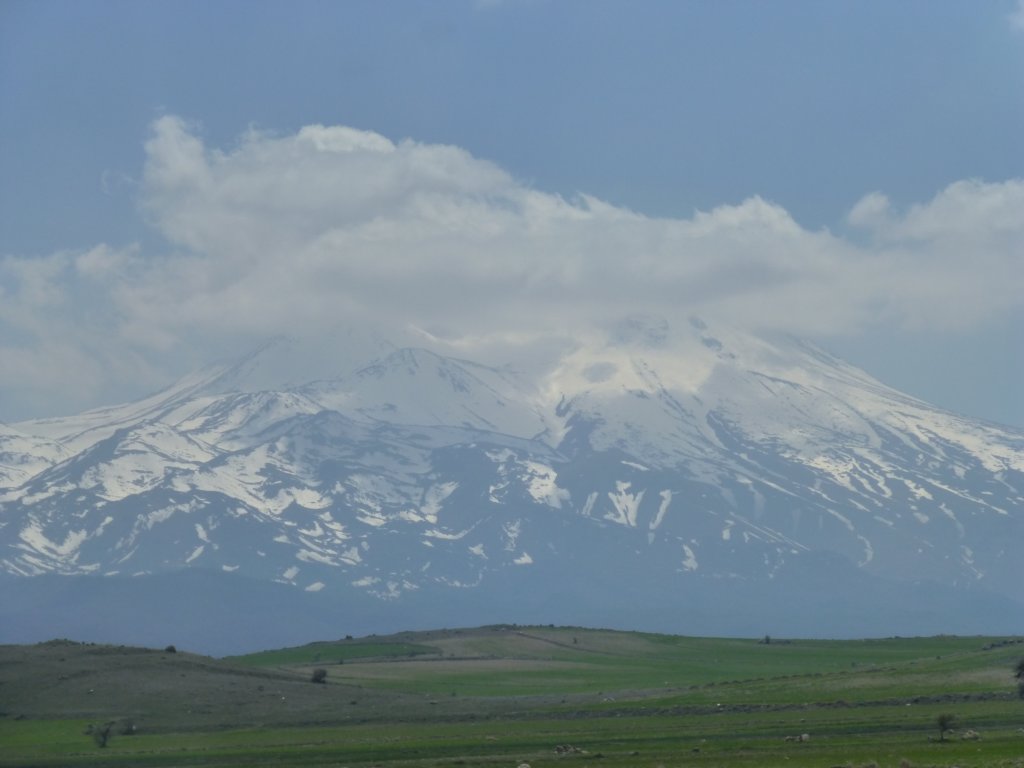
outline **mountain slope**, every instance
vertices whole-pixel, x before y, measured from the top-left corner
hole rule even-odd
[[[361,364],[347,357],[326,377],[298,384],[291,369],[276,377],[293,383],[268,391],[279,346],[186,380],[149,399],[76,417],[21,423],[2,434],[6,472],[0,491],[0,569],[15,575],[158,574],[194,567],[279,583],[374,614],[451,616],[452,623],[473,623],[497,608],[538,621],[563,621],[566,610],[600,622],[676,630],[701,617],[707,632],[762,625],[784,614],[791,625],[827,633],[863,614],[882,632],[942,631],[1023,629],[1019,591],[1024,565],[1016,552],[1024,538],[1024,432],[948,414],[893,390],[810,345],[787,339],[771,341],[695,322],[680,330],[648,318],[630,318],[608,336],[582,340],[542,370],[516,374],[416,348],[378,347],[382,356]]]

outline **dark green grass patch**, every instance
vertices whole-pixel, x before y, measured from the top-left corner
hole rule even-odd
[[[39,766],[71,765],[204,766],[267,765],[343,765],[474,766],[515,765],[524,760],[534,767],[560,765],[643,766],[674,765],[741,766],[898,766],[903,759],[916,766],[968,766],[992,768],[1022,765],[1024,736],[1009,726],[984,729],[981,741],[965,741],[953,734],[945,744],[929,740],[933,727],[930,710],[909,714],[890,708],[842,717],[781,718],[773,713],[732,713],[708,715],[496,720],[484,722],[388,723],[312,728],[278,728],[126,737],[101,750],[86,743],[77,723],[6,723],[0,726],[0,739],[5,746],[0,765]],[[577,751],[560,756],[555,749],[568,744]],[[809,741],[785,740],[807,732]]]
[[[437,648],[421,644],[397,642],[384,642],[369,640],[352,641],[318,642],[302,646],[261,652],[235,657],[228,657],[230,661],[249,666],[265,667],[270,666],[328,664],[364,659],[399,658],[411,658],[438,654]]]

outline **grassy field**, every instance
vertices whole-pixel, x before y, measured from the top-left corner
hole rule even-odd
[[[849,641],[704,639],[571,628],[501,626],[342,640],[219,660],[182,653],[58,642],[0,648],[0,766],[410,766],[589,766],[665,768],[676,766],[958,766],[962,768],[1024,768],[1024,700],[1018,699],[1013,669],[1024,654],[1024,644],[1015,638],[942,637]],[[100,749],[84,732],[88,724],[118,722],[110,745]],[[938,715],[954,715],[954,729],[939,742]],[[326,685],[309,682],[315,668],[327,670]]]
[[[431,656],[438,652],[434,647],[420,644],[394,641],[390,642],[366,639],[358,641],[319,642],[299,647],[270,650],[230,659],[244,665],[262,667],[301,664],[321,664],[342,663],[346,661],[382,659],[391,660],[402,657],[413,658],[426,655]]]

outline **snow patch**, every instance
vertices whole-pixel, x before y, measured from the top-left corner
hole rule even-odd
[[[649,530],[654,531],[660,526],[663,521],[673,497],[673,492],[670,490],[662,490],[659,494],[661,498],[661,502],[658,511],[654,520],[650,523]]]
[[[472,527],[459,532],[449,532],[436,529],[432,529],[425,531],[423,535],[429,538],[450,541],[460,540],[473,530]]]
[[[420,511],[424,518],[429,522],[436,524],[438,514],[441,508],[441,504],[458,488],[458,482],[453,481],[431,486],[425,491]]]
[[[621,462],[623,465],[631,467],[644,472],[650,471],[650,468],[641,464],[634,462],[626,460],[622,460]]]
[[[522,464],[526,470],[525,480],[527,491],[533,499],[554,508],[561,508],[563,501],[569,502],[569,492],[557,486],[557,474],[554,469],[546,465],[531,461],[527,461]]]
[[[690,572],[698,570],[698,562],[692,549],[687,544],[683,544],[682,546],[684,553],[684,557],[682,564],[683,569]]]
[[[18,538],[34,550],[42,554],[60,558],[67,558],[77,551],[81,545],[88,537],[87,531],[82,530],[69,532],[62,542],[58,543],[50,540],[38,525],[32,524],[21,530]]]
[[[864,554],[862,559],[857,564],[862,567],[871,562],[874,558],[874,551],[872,543],[865,537],[858,534],[857,536],[864,548]]]
[[[511,552],[515,550],[517,542],[521,533],[522,525],[522,520],[517,520],[503,524],[502,529],[506,541],[505,550]]]
[[[295,555],[298,560],[309,563],[319,563],[334,566],[338,564],[327,555],[307,549],[302,549]]]
[[[902,480],[915,499],[922,499],[933,500],[933,496],[927,490],[908,479],[904,478]]]
[[[363,562],[358,547],[353,546],[343,552],[341,556],[342,561],[350,565],[355,565]],[[322,561],[334,565],[334,562],[325,557]]]
[[[588,496],[584,506],[581,511],[581,515],[585,517],[590,517],[598,496],[597,492],[591,492]]]
[[[953,511],[948,508],[944,502],[939,507],[946,517],[953,522],[957,530],[959,539],[963,539],[966,533],[964,525],[959,520]]]
[[[613,506],[614,512],[608,512],[604,518],[628,527],[636,527],[638,510],[644,494],[642,490],[634,494],[630,493],[631,483],[624,481],[616,481],[616,491],[607,494]]]

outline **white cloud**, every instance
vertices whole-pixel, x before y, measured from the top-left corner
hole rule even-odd
[[[1016,8],[1010,13],[1008,18],[1012,29],[1020,33],[1024,33],[1024,0],[1017,0]]]
[[[501,169],[456,147],[391,141],[370,131],[310,125],[293,135],[277,137],[251,132],[229,151],[206,147],[196,129],[176,117],[164,117],[153,125],[142,182],[143,211],[171,245],[165,254],[101,246],[85,252],[0,260],[0,347],[5,360],[17,360],[19,387],[37,381],[55,389],[54,368],[85,371],[79,383],[87,392],[110,391],[112,377],[150,381],[216,352],[248,346],[273,333],[305,334],[347,323],[422,328],[471,347],[491,338],[507,349],[522,341],[601,324],[638,310],[675,320],[695,313],[741,325],[812,335],[852,333],[881,321],[906,327],[967,328],[1022,305],[1019,279],[1024,267],[1024,181],[959,182],[904,212],[895,211],[883,194],[871,193],[854,206],[847,219],[867,237],[854,242],[824,231],[805,231],[783,208],[756,197],[681,219],[654,219],[584,196],[571,201],[529,188]],[[0,389],[9,393],[16,377],[5,364]]]
[[[889,221],[890,202],[887,196],[879,192],[874,192],[864,196],[860,201],[858,201],[848,214],[847,221],[854,226],[877,230]]]
[[[1024,303],[1019,286],[1024,269],[1024,181],[1018,179],[1000,183],[986,183],[975,180],[954,182],[926,203],[915,205],[901,215],[894,213],[884,199],[876,193],[863,198],[851,212],[849,220],[870,230],[874,239],[865,251],[869,259],[853,273],[855,289],[862,293],[864,300],[882,303],[887,309],[886,315],[907,328],[967,329],[1001,316]]]
[[[156,351],[154,334],[148,334],[143,343],[132,337],[131,296],[153,276],[134,248],[116,250],[102,245],[84,252],[59,252],[46,257],[0,257],[0,390],[3,394],[5,409],[22,408],[28,413],[76,409],[121,394],[139,394],[139,388],[153,388],[166,384],[167,371],[146,355]]]

